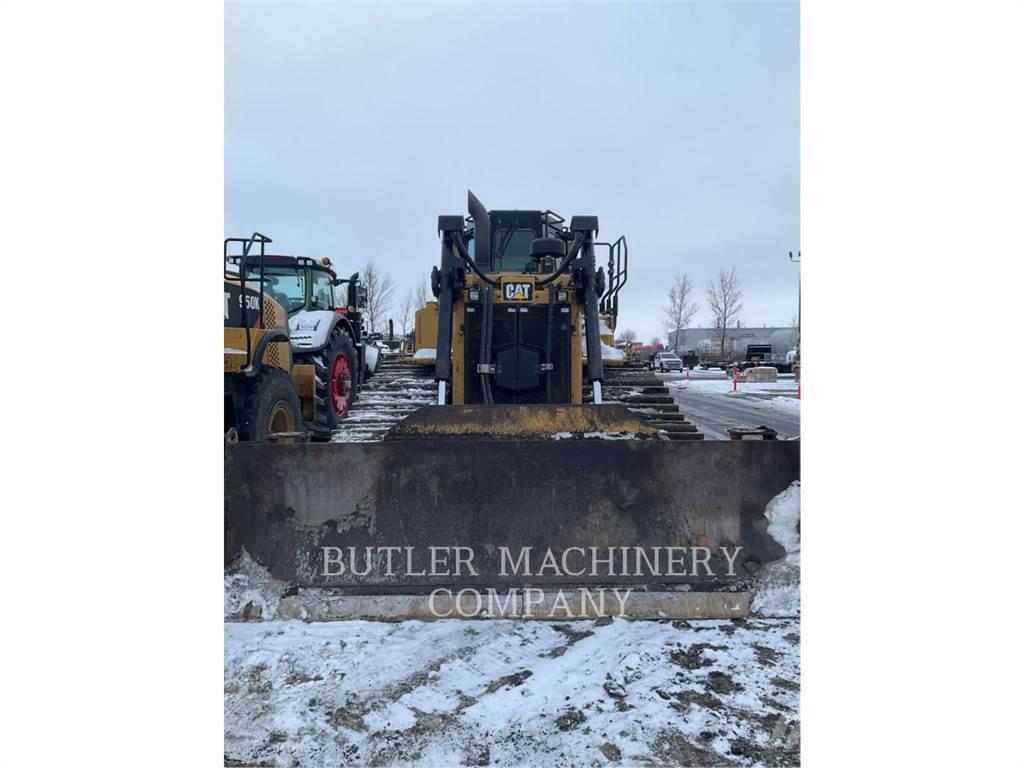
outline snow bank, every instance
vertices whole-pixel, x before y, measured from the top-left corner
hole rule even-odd
[[[624,351],[607,345],[603,343],[601,344],[602,351],[602,360],[611,360],[620,361],[625,359],[625,355]]]
[[[780,395],[789,394],[795,395],[797,391],[797,382],[793,379],[783,379],[773,382],[740,383],[736,393],[732,393],[733,379],[716,372],[692,371],[690,380],[683,378],[670,379],[665,382],[667,386],[683,388],[702,393],[740,396],[746,393],[776,393]]]
[[[753,615],[779,617],[800,615],[800,481],[794,481],[789,487],[769,502],[765,514],[769,522],[767,533],[786,550],[786,557],[782,560],[765,566],[758,575],[751,608]]]
[[[422,348],[415,351],[413,358],[415,360],[436,360],[436,349],[432,348]]]

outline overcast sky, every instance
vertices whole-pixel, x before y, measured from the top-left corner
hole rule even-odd
[[[225,114],[225,235],[234,237],[258,230],[273,238],[275,252],[330,257],[342,273],[353,272],[373,258],[396,278],[399,299],[438,262],[437,214],[466,213],[466,188],[471,188],[489,208],[552,209],[564,215],[597,214],[603,241],[626,235],[630,248],[630,280],[620,297],[620,329],[633,328],[643,340],[662,335],[661,312],[672,277],[686,272],[698,288],[698,325],[710,323],[703,288],[720,267],[736,267],[744,293],[743,325],[788,324],[797,312],[797,269],[785,255],[799,244],[799,10],[796,2],[567,3],[270,4],[229,2],[226,7]]]

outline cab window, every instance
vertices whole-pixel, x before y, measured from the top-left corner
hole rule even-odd
[[[334,310],[333,289],[332,278],[328,273],[314,270],[312,277],[312,294],[311,309],[318,310]]]
[[[305,281],[303,273],[290,270],[277,270],[268,267],[265,271],[264,290],[284,308],[286,312],[290,313],[305,308]],[[259,278],[259,269],[249,270],[248,279],[258,282]]]
[[[522,272],[533,271],[535,267],[535,261],[530,255],[530,245],[536,237],[536,233],[531,229],[522,228],[510,229],[498,229],[494,234],[494,248],[493,255],[494,271],[505,272]]]

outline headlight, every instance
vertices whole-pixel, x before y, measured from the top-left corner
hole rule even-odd
[[[302,318],[297,322],[296,330],[307,331],[315,331],[320,323],[320,319]]]
[[[470,289],[468,293],[469,301],[476,302],[480,301],[481,295],[480,291],[477,289]]]
[[[557,301],[563,303],[568,301],[568,291],[563,289],[557,291],[556,296]]]

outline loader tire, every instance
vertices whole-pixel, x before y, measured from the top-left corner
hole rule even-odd
[[[310,358],[315,368],[315,420],[317,424],[332,429],[342,421],[350,410],[356,395],[358,380],[357,355],[351,339],[343,329],[336,328],[324,349]]]
[[[249,382],[245,402],[245,417],[238,434],[241,441],[265,442],[269,434],[285,432],[296,432],[302,429],[302,409],[294,384],[289,374],[279,368],[266,366]]]

